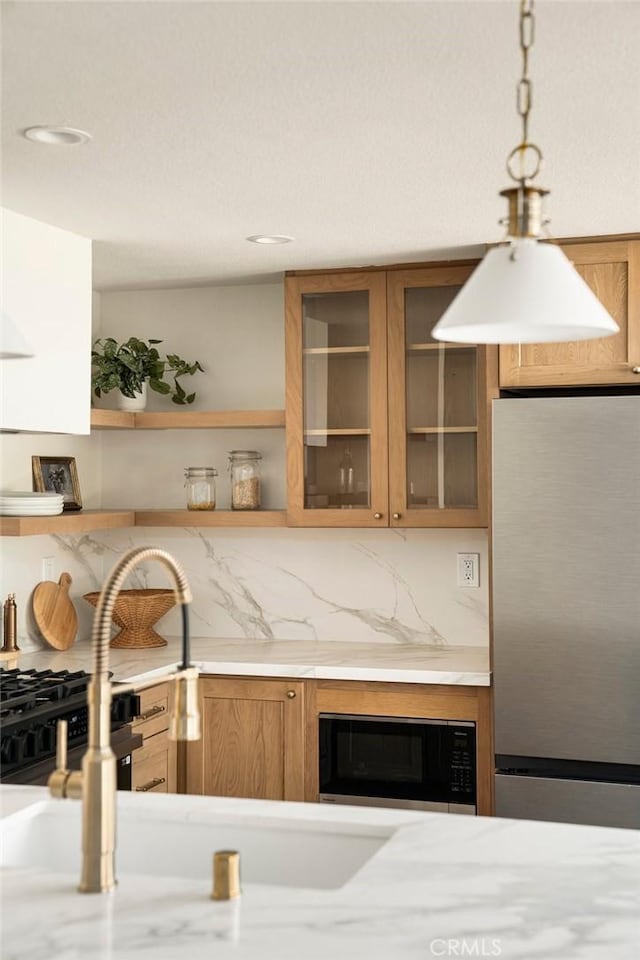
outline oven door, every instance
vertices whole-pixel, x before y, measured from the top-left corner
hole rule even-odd
[[[319,801],[416,808],[444,812],[475,813],[475,728],[473,723],[455,724],[443,720],[327,714],[321,714],[319,720]]]
[[[116,758],[117,770],[117,789],[131,790],[131,756],[132,752],[142,746],[143,738],[141,734],[131,732],[131,726],[125,725],[111,732],[111,747]],[[41,786],[46,786],[50,775],[55,770],[56,764],[55,757],[49,757],[22,766],[2,776],[2,783]],[[82,758],[88,746],[84,743],[70,749],[68,755],[68,765],[70,769],[80,769]]]

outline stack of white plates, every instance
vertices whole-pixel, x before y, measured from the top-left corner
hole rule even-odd
[[[52,492],[39,493],[15,491],[1,491],[0,496],[0,515],[7,516],[49,516],[61,514],[63,510],[63,495]]]

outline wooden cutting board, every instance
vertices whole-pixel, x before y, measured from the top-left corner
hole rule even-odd
[[[75,640],[78,625],[77,614],[69,595],[72,578],[68,573],[62,573],[57,584],[52,581],[43,581],[36,586],[33,596],[33,611],[36,624],[44,639],[55,649],[64,650],[69,648]]]

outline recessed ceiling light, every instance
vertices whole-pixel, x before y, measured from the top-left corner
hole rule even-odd
[[[91,140],[91,135],[83,130],[66,127],[50,126],[43,125],[28,128],[23,131],[24,137],[32,141],[48,145],[75,145],[87,142]]]
[[[246,238],[248,241],[259,244],[285,244],[293,241],[294,237],[283,235],[254,235]]]

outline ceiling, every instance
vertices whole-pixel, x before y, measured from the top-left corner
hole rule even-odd
[[[505,212],[497,192],[509,184],[503,162],[521,134],[515,108],[515,88],[520,68],[517,0],[453,2],[69,2],[3,2],[3,205],[94,239],[94,279],[97,289],[269,280],[286,269],[381,263],[475,254],[479,244],[502,237],[497,221]],[[533,80],[532,136],[546,155],[541,183],[549,188],[553,235],[570,236],[632,232],[640,228],[640,2],[547,2],[536,4],[536,40],[530,61]],[[48,123],[90,130],[93,142],[75,148],[38,146],[19,135],[26,126]],[[295,244],[257,247],[244,238],[257,233],[293,235]]]

